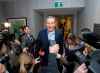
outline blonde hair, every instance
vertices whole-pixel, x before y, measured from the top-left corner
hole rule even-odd
[[[48,19],[52,18],[56,20],[56,17],[54,16],[47,16],[46,20],[47,19]]]

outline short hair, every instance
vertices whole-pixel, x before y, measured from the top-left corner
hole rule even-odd
[[[26,27],[31,28],[27,25],[26,25],[24,26],[23,27],[23,31],[24,29],[25,31]]]
[[[85,28],[81,29],[81,32],[90,32],[92,31],[88,28]]]
[[[47,16],[46,20],[52,18],[56,20],[56,17],[54,16]]]

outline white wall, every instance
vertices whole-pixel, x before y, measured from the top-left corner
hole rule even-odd
[[[3,14],[3,10],[1,2],[0,5],[0,22],[2,22],[4,18]]]
[[[80,29],[82,28],[86,28],[85,27],[92,29],[90,30],[93,31],[93,27],[94,25],[92,24],[96,23],[100,23],[100,0],[86,0],[86,5],[84,9],[78,14],[79,18]]]
[[[32,22],[36,22],[34,20],[35,16],[35,12],[33,10],[33,6],[32,8],[33,4],[32,0],[17,0],[15,1],[6,3],[6,9],[5,7],[6,12],[5,10],[6,14],[5,12],[6,15],[5,18],[9,18],[10,16],[10,18],[14,17],[12,18],[17,17],[27,17],[27,22],[30,27],[32,27],[32,31],[35,31],[35,23]],[[36,33],[31,32],[34,34]]]
[[[35,27],[33,32],[36,32],[34,34],[36,38],[39,32],[43,27],[43,23],[44,25],[43,20],[44,22],[43,14],[40,13],[36,11],[34,11],[33,15],[34,13],[33,18],[34,27]]]

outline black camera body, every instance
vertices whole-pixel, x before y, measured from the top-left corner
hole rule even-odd
[[[15,35],[11,33],[8,31],[1,31],[0,34],[0,41],[5,41],[3,40],[9,41],[13,41],[15,39]]]

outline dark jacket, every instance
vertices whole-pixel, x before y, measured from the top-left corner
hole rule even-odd
[[[37,45],[36,49],[37,53],[38,53],[40,49],[43,49],[45,53],[46,54],[42,57],[41,58],[42,65],[47,65],[48,63],[48,58],[49,50],[49,46],[48,33],[47,29],[42,29],[44,30],[40,31],[37,39]],[[63,52],[63,33],[59,30],[55,30],[55,40],[58,45],[59,43],[60,49],[59,50],[59,54],[62,54]]]

